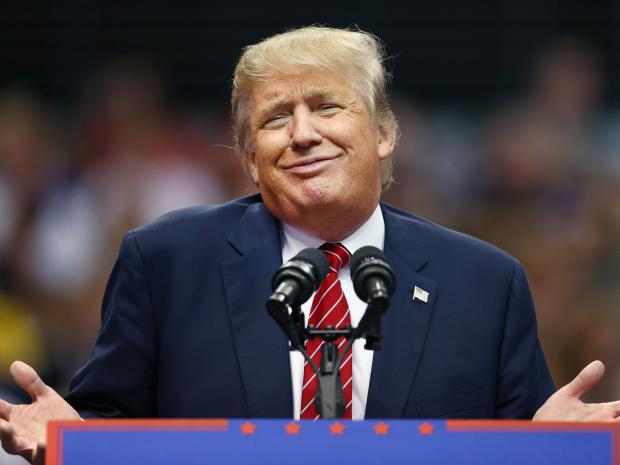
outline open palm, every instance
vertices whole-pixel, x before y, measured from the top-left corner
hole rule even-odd
[[[619,421],[620,417],[620,401],[601,403],[584,403],[580,398],[592,389],[600,381],[604,374],[604,365],[599,361],[594,361],[588,365],[579,373],[575,379],[554,393],[536,413],[533,420],[538,421],[604,422]]]
[[[79,414],[57,393],[51,388],[44,384],[34,369],[22,362],[14,362],[11,366],[11,374],[19,386],[25,390],[32,398],[32,403],[25,405],[16,405],[0,400],[0,439],[5,450],[10,453],[20,455],[33,464],[42,465],[45,461],[45,452],[48,420],[71,419],[80,419]]]

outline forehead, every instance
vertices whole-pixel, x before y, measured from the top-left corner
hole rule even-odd
[[[359,99],[359,94],[349,79],[345,79],[341,74],[329,70],[309,69],[295,74],[287,73],[275,74],[271,78],[256,82],[253,86],[250,93],[250,99],[253,110],[258,110],[264,107],[287,103],[297,100],[305,100],[313,98],[339,98]]]

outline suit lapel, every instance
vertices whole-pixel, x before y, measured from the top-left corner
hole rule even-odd
[[[281,264],[281,247],[277,220],[268,212],[261,202],[249,206],[245,214],[229,238],[229,243],[242,255],[222,262],[221,267],[231,322],[243,384],[246,394],[249,417],[258,418],[280,417],[285,418],[293,418],[292,394],[288,341],[278,326],[268,315],[264,306],[271,289],[271,278],[274,272]]]
[[[383,348],[374,354],[365,418],[397,418],[402,417],[421,355],[437,294],[437,283],[417,272],[427,264],[427,255],[422,244],[416,234],[414,224],[411,219],[406,219],[392,211],[388,207],[384,207],[383,212],[385,223],[385,243],[384,252],[396,275],[396,289],[391,301],[390,307],[382,319]],[[427,302],[413,298],[413,290],[415,286],[429,293]]]

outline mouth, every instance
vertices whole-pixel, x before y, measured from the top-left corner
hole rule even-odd
[[[334,156],[324,156],[314,157],[297,161],[297,162],[292,165],[285,168],[288,172],[300,175],[306,175],[308,176],[317,174],[325,169],[339,158],[339,154]]]

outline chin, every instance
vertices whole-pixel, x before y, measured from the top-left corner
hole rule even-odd
[[[319,187],[315,186],[312,187],[306,186],[300,190],[300,204],[309,208],[313,207],[326,206],[333,204],[337,200],[338,196],[333,191],[333,189],[327,188],[324,186]]]

